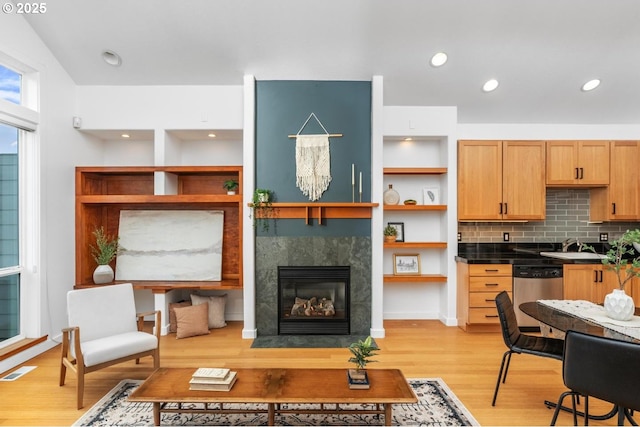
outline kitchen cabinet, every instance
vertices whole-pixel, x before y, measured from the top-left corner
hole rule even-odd
[[[589,187],[609,185],[609,141],[596,140],[592,141],[564,141],[556,140],[546,142],[546,186],[575,187],[585,186]]]
[[[546,204],[545,179],[545,145],[543,141],[475,141],[465,140],[458,143],[458,221],[478,221],[541,220],[545,218]]]
[[[563,289],[564,299],[575,300],[585,300],[600,304],[604,304],[604,297],[614,289],[618,288],[617,278],[614,272],[606,270],[602,264],[565,264],[563,267]]]
[[[610,179],[608,187],[600,188],[594,188],[590,190],[590,221],[632,221],[640,218],[640,191],[639,187],[640,181],[640,170],[637,165],[640,160],[640,141],[610,141]]]
[[[495,301],[496,295],[502,291],[507,291],[512,297],[512,264],[470,264],[457,262],[457,304],[458,326],[465,331],[499,331],[500,324]]]

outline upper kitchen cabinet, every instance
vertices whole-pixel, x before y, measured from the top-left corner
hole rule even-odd
[[[469,221],[542,220],[545,216],[546,203],[545,192],[545,145],[543,141],[468,141],[459,141],[458,148],[458,221]]]
[[[577,187],[581,186],[592,187],[609,185],[609,141],[547,141],[546,154],[546,186]]]
[[[637,220],[640,216],[640,193],[639,189],[640,179],[640,171],[637,166],[640,159],[640,141],[611,141],[610,146],[610,181],[608,187],[590,189],[590,220],[595,221],[622,221]]]

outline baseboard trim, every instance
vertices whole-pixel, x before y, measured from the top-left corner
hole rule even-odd
[[[24,339],[6,347],[7,348],[0,349],[0,361],[3,361],[13,356],[39,344],[47,340],[48,336],[46,335],[39,338],[28,338]]]

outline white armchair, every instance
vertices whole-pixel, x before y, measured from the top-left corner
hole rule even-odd
[[[60,386],[64,386],[67,367],[77,375],[77,409],[83,408],[84,375],[111,365],[133,359],[139,364],[139,358],[149,355],[153,357],[155,369],[160,366],[159,344],[161,320],[160,311],[144,313],[136,313],[133,288],[132,283],[127,283],[71,291],[67,293],[68,328],[63,329],[63,335],[60,380]],[[144,317],[155,313],[155,335],[142,331]]]

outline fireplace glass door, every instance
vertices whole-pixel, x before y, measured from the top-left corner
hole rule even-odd
[[[314,267],[278,267],[278,311],[279,315],[278,330],[279,335],[335,335],[350,334],[349,303],[350,268],[346,266]]]

